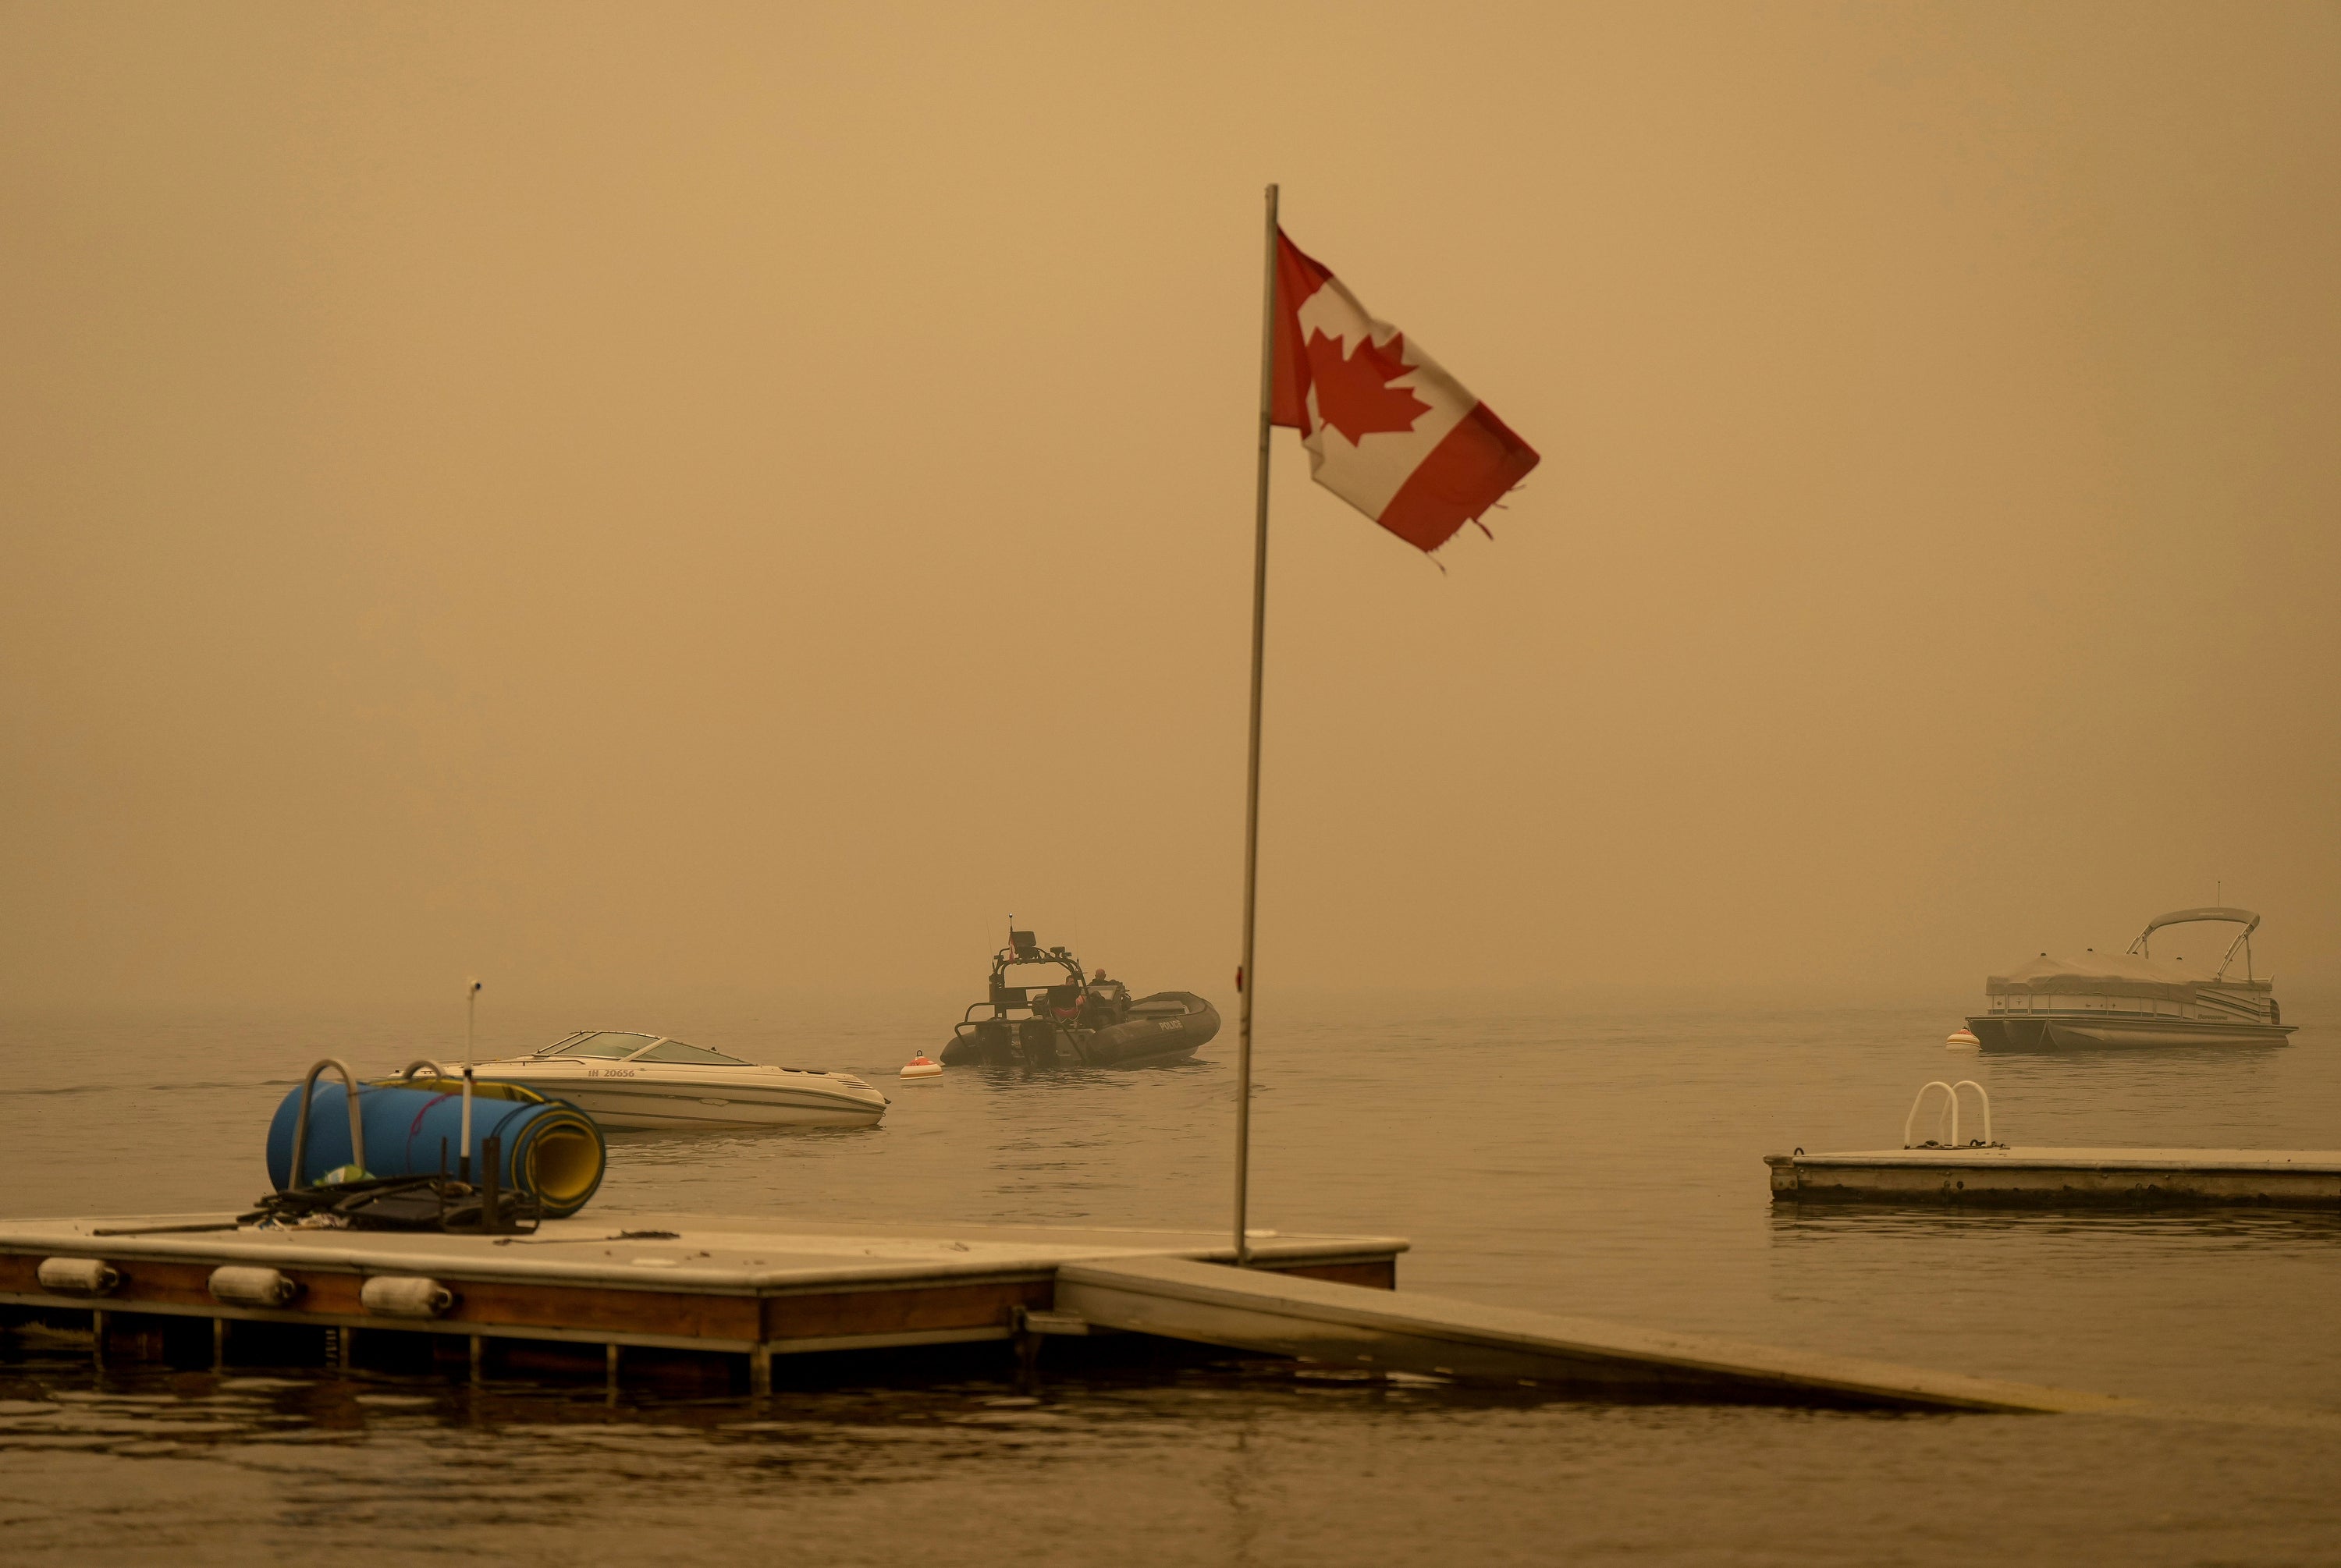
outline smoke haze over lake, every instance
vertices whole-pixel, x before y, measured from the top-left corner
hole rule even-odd
[[[2267,916],[2258,947],[2280,983],[2335,981],[2341,471],[2341,15],[2326,5],[1200,7],[1144,18],[1071,7],[706,6],[9,8],[0,18],[0,511],[8,520],[0,594],[0,992],[23,1001],[447,995],[472,971],[513,999],[976,982],[1007,915],[1145,982],[1224,993],[1237,943],[1260,184],[1280,180],[1289,231],[1465,379],[1546,455],[1525,491],[1431,564],[1309,485],[1298,444],[1278,436],[1260,962],[1268,983],[1951,988],[2038,950],[2123,945],[2150,914],[2224,896]]]
[[[88,1344],[0,1335],[0,1537],[15,1562],[206,1562],[459,1553],[614,1561],[756,1552],[838,1562],[2324,1562],[2341,1526],[2340,1230],[2331,1214],[1807,1211],[1770,1203],[1763,1154],[1893,1143],[1919,1083],[1972,1074],[2011,1140],[2315,1148],[2341,1099],[2341,6],[2124,4],[994,5],[0,5],[0,1215],[135,1213],[254,1200],[267,1116],[320,1054],[376,1072],[463,1048],[465,977],[485,977],[474,1056],[530,1050],[579,1027],[651,1028],[766,1062],[867,1072],[896,1103],[861,1131],[616,1135],[597,1212],[1405,1233],[1407,1288],[2137,1396],[2155,1418],[1915,1416],[1550,1399],[1228,1360],[1161,1376],[1076,1376],[1054,1348],[1038,1394],[986,1343],[942,1385],[713,1394],[95,1363]],[[885,1075],[943,1042],[1014,921],[1145,991],[1194,990],[1233,1015],[1242,864],[1262,186],[1275,181],[1286,231],[1543,453],[1526,488],[1430,561],[1314,486],[1290,432],[1275,446],[1250,1206],[1230,1220],[1236,1030],[1162,1071]],[[2254,959],[2299,1031],[2283,1047],[1947,1055],[1942,1034],[2031,954],[2118,950],[2157,912],[2218,901],[2261,911]],[[2199,927],[2155,954],[2214,959]]]

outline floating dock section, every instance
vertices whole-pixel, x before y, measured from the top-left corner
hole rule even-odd
[[[1354,1367],[1621,1397],[1878,1405],[1945,1410],[2058,1411],[2114,1408],[2124,1401],[1838,1357],[1476,1305],[1395,1290],[1400,1238],[1260,1235],[1252,1243],[1254,1267],[1236,1269],[1226,1244],[1197,1233],[1031,1227],[827,1226],[688,1216],[556,1220],[524,1236],[237,1227],[228,1216],[0,1222],[0,1322],[90,1330],[95,1355],[207,1353],[214,1365],[255,1362],[306,1345],[305,1359],[347,1368],[394,1346],[400,1365],[468,1361],[474,1379],[564,1352],[604,1369],[613,1395],[630,1354],[744,1365],[749,1392],[771,1392],[775,1357],[1011,1340],[1028,1373],[1050,1335],[1125,1332]]]
[[[727,1217],[647,1216],[547,1222],[530,1236],[235,1228],[231,1215],[0,1222],[0,1306],[90,1312],[103,1356],[110,1332],[172,1326],[155,1320],[206,1318],[223,1362],[246,1325],[304,1326],[349,1335],[374,1331],[462,1337],[475,1368],[513,1341],[607,1346],[613,1377],[621,1348],[707,1352],[747,1357],[753,1388],[767,1389],[774,1355],[1014,1339],[1026,1312],[1051,1309],[1059,1265],[1071,1259],[1149,1255],[1231,1257],[1230,1246],[1197,1233],[964,1226],[951,1230],[771,1222]],[[1402,1239],[1302,1236],[1260,1239],[1260,1265],[1367,1287],[1391,1284]]]
[[[1987,1206],[2177,1206],[2216,1205],[2341,1209],[2341,1152],[2206,1149],[1923,1146],[1914,1148],[1767,1156],[1773,1200],[1784,1203],[1928,1203]]]
[[[1066,1264],[1058,1270],[1057,1308],[1091,1324],[1342,1365],[1587,1392],[1601,1396],[1835,1404],[1997,1412],[2110,1411],[2130,1403],[2109,1396],[1917,1370],[1889,1364],[1491,1306],[1397,1290],[1369,1291],[1310,1280],[1159,1257]]]

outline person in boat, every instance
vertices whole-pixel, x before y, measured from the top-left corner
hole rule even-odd
[[[1111,979],[1101,967],[1095,970],[1086,987],[1080,1011],[1080,1026],[1093,1029],[1110,1027],[1125,1020],[1130,998],[1128,989],[1121,982]]]

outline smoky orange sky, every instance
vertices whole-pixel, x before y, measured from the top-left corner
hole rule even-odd
[[[24,1001],[453,995],[467,971],[533,997],[909,984],[974,991],[1008,914],[1139,983],[1230,997],[1240,900],[1261,185],[1281,181],[1287,229],[1543,452],[1527,490],[1430,562],[1313,486],[1290,432],[1275,457],[1260,955],[1265,986],[1788,984],[1812,1000],[1879,986],[1962,997],[2035,950],[2124,945],[2150,914],[2224,896],[2266,914],[2258,951],[2281,981],[2340,978],[2341,10],[2331,5],[0,5],[0,992]]]

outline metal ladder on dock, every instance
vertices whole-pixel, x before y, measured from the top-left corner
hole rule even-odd
[[[2001,1146],[1993,1140],[1988,1092],[1977,1081],[1966,1078],[1954,1085],[1938,1079],[1922,1085],[1906,1118],[1902,1148],[1957,1148]],[[1933,1090],[1941,1090],[1946,1099],[1937,1124],[1938,1137],[1922,1143],[1912,1141],[1919,1115]],[[1981,1139],[1963,1142],[1960,1137],[1961,1089],[1973,1089],[1979,1104],[1983,1130]]]

